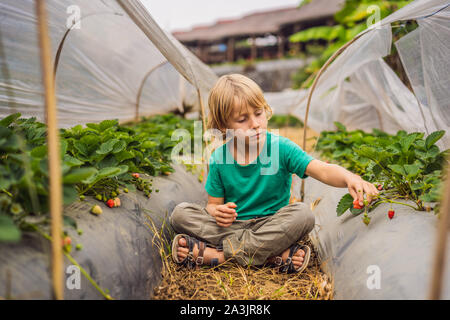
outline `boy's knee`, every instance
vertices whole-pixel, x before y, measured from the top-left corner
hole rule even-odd
[[[186,202],[181,202],[183,203],[179,203],[173,210],[169,218],[169,221],[173,228],[177,229],[177,226],[180,226],[184,224],[184,221],[182,221],[186,218],[186,214],[184,211],[185,206],[189,203]]]
[[[305,214],[305,218],[306,222],[305,223],[307,227],[308,233],[313,230],[315,223],[315,217],[312,211],[308,209],[304,214]]]
[[[314,227],[315,223],[315,217],[308,205],[302,202],[297,202],[295,207],[298,207],[298,210],[295,210],[294,219],[294,224],[299,228],[297,229],[303,230],[306,234],[312,231]]]

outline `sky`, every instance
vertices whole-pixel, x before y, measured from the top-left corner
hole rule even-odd
[[[238,18],[251,12],[267,10],[298,5],[302,0],[141,0],[157,23],[164,29],[170,32],[188,30],[197,25],[207,25],[212,24],[219,19]]]

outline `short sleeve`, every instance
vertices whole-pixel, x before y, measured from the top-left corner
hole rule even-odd
[[[285,150],[284,155],[284,162],[287,170],[291,173],[295,173],[300,178],[304,179],[308,177],[305,173],[305,171],[308,165],[314,158],[308,154],[299,146],[297,144],[286,138],[284,142],[285,146],[284,145]]]
[[[222,181],[220,177],[219,167],[217,166],[221,165],[213,161],[209,161],[209,172],[207,178],[206,184],[205,185],[205,189],[210,196],[215,197],[224,197],[225,193],[224,191],[224,187]]]

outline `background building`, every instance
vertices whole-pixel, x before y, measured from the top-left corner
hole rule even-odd
[[[297,32],[314,26],[334,24],[333,16],[340,9],[344,2],[343,0],[314,0],[299,7],[290,7],[273,10],[252,13],[238,19],[219,20],[213,25],[195,27],[189,31],[172,32],[174,36],[200,58],[204,62],[209,64],[213,63],[232,62],[240,59],[277,58],[284,56],[287,50],[294,54],[302,50],[302,43],[289,43],[288,37]]]

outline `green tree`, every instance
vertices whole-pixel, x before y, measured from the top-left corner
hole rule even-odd
[[[308,65],[298,70],[293,79],[295,89],[302,87],[308,87],[312,84],[314,76],[323,65],[333,54],[338,49],[368,27],[368,19],[371,15],[379,13],[380,19],[384,18],[395,11],[411,2],[411,0],[406,1],[346,0],[341,10],[334,15],[335,26],[318,26],[306,29],[296,33],[290,36],[289,41],[293,43],[305,43],[307,48],[307,52],[310,52],[311,43],[321,43],[321,49],[319,54],[315,53],[315,59]],[[415,28],[415,23],[410,23],[402,26],[405,33]],[[394,70],[399,74],[403,71],[398,69],[400,65],[392,61],[395,66]],[[300,11],[302,6],[314,0],[305,0],[300,3]],[[396,31],[396,39],[401,36],[401,32]],[[373,8],[380,9],[375,12]],[[400,79],[406,79],[401,76]]]

